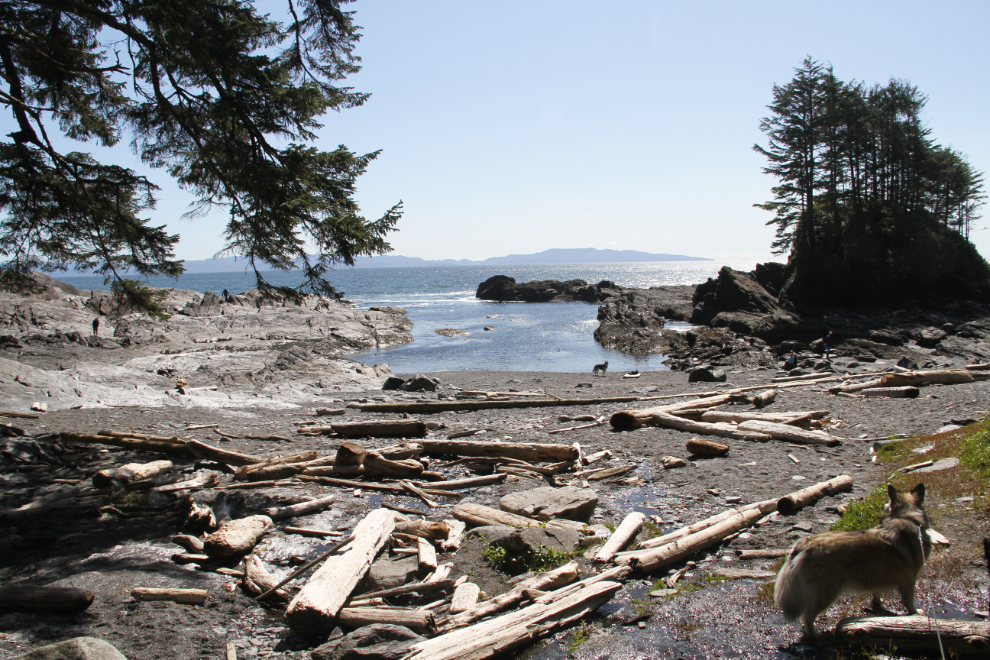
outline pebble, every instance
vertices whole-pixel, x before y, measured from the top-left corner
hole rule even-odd
[[[792,477],[792,480],[797,481],[806,480],[806,477],[800,475],[796,475]]]

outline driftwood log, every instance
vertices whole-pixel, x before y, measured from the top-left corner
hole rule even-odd
[[[638,468],[638,464],[629,464],[627,465],[610,467],[597,471],[586,478],[590,481],[597,481],[619,476],[627,473]]]
[[[618,552],[629,543],[642,527],[646,518],[645,514],[638,512],[632,512],[627,514],[621,523],[599,550],[594,557],[594,561],[606,562],[611,561]]]
[[[193,456],[197,458],[211,460],[229,465],[235,465],[240,466],[263,462],[265,459],[260,457],[252,456],[230,450],[220,449],[195,440],[189,440],[186,445]]]
[[[453,455],[467,457],[509,458],[532,462],[578,461],[580,454],[579,448],[572,445],[500,442],[433,440],[424,440],[422,443],[425,455]]]
[[[267,508],[261,511],[266,515],[273,520],[279,520],[312,514],[329,508],[333,503],[335,499],[334,494],[320,498],[288,506]]]
[[[434,541],[446,540],[449,536],[451,531],[450,527],[446,522],[423,520],[414,520],[412,521],[400,521],[396,522],[395,527],[396,532],[427,539]]]
[[[90,606],[95,598],[93,592],[77,588],[63,587],[53,587],[15,584],[0,587],[0,608],[5,609],[51,611],[79,611],[84,610]]]
[[[699,438],[695,438],[687,441],[686,448],[690,454],[703,457],[718,457],[726,455],[729,452],[730,446]]]
[[[695,534],[746,511],[757,510],[764,515],[776,510],[777,500],[766,500],[760,502],[749,504],[738,508],[725,511],[705,519],[678,529],[662,536],[647,540],[639,544],[638,549],[655,548],[672,542],[678,539]],[[631,555],[634,551],[621,553],[623,555]]]
[[[781,423],[785,423],[798,418],[806,417],[810,420],[825,418],[830,411],[811,411],[777,412],[778,413],[743,411],[738,412],[730,411],[709,411],[702,414],[701,420],[709,423],[724,422],[742,422],[750,420],[757,420]]]
[[[880,384],[884,387],[915,386],[927,384],[956,384],[974,382],[975,377],[969,370],[948,370],[916,371],[903,373],[889,374],[883,376]]]
[[[330,428],[338,435],[344,437],[425,437],[428,430],[426,424],[420,420],[383,420],[381,421],[353,422],[344,422],[331,424]]]
[[[328,558],[312,576],[290,603],[285,615],[290,627],[299,635],[311,638],[331,629],[338,614],[356,586],[366,575],[372,563],[394,530],[396,514],[386,509],[377,509],[368,514],[355,528],[352,534],[353,541],[345,552]]]
[[[459,504],[453,509],[453,516],[471,526],[479,526],[498,525],[522,528],[541,526],[540,522],[515,514],[468,502]]]
[[[749,420],[738,424],[738,431],[764,434],[775,439],[802,444],[813,444],[829,446],[834,446],[841,443],[842,439],[833,437],[822,431],[809,430],[801,429],[791,425],[755,420]]]
[[[221,558],[236,555],[245,554],[254,548],[257,542],[272,526],[272,519],[264,515],[256,515],[234,520],[228,520],[222,523],[217,531],[209,535],[204,542],[204,553],[213,558]]]
[[[862,390],[861,395],[865,397],[909,398],[917,398],[920,392],[919,388],[914,386],[902,386],[898,387],[879,387]]]
[[[747,431],[733,425],[724,423],[709,423],[684,419],[665,412],[655,412],[652,417],[654,425],[666,427],[693,433],[744,440],[770,440],[770,435],[755,431]]]
[[[847,475],[841,475],[830,480],[813,485],[780,498],[777,502],[777,510],[783,514],[790,514],[824,497],[851,490],[853,485],[853,478]]]
[[[349,441],[343,443],[338,447],[334,464],[338,466],[357,466],[363,463],[367,453],[364,447],[356,442]]]
[[[287,456],[267,459],[260,462],[241,466],[235,472],[235,479],[240,480],[262,480],[249,477],[258,471],[269,467],[302,463],[317,460],[318,456],[317,451],[308,451],[294,454]],[[280,478],[278,477],[266,477],[269,478]]]
[[[429,482],[428,487],[433,490],[458,490],[486,486],[504,482],[507,477],[504,473],[491,475],[439,482]],[[416,485],[425,486],[424,482],[412,482]]]
[[[374,451],[370,451],[364,457],[363,462],[365,473],[371,476],[404,479],[412,479],[420,476],[424,470],[423,464],[413,459],[408,459],[397,461],[388,459]]]
[[[542,407],[575,406],[594,405],[608,403],[629,403],[637,401],[639,397],[609,397],[582,399],[510,400],[441,401],[382,404],[360,404],[357,409],[368,412],[421,413],[427,414],[450,411],[472,411],[489,409],[529,408]]]
[[[385,609],[374,607],[359,607],[341,609],[338,620],[342,624],[354,629],[373,624],[387,624],[403,626],[420,634],[429,634],[435,632],[436,628],[435,614],[429,610],[400,608]]]
[[[91,435],[63,432],[59,434],[61,442],[94,443],[120,447],[137,451],[151,451],[186,457],[194,456],[186,443],[181,444],[132,438],[124,438],[112,436]]]
[[[417,548],[418,559],[420,571],[427,572],[435,572],[438,566],[436,550],[429,540],[420,537],[418,541]]]
[[[726,393],[658,407],[635,410],[618,411],[611,416],[610,421],[611,426],[617,430],[634,430],[652,422],[655,415],[697,408],[706,408],[727,403],[731,400],[733,394]]]
[[[136,587],[131,590],[130,595],[134,600],[143,601],[168,601],[186,604],[203,604],[208,598],[209,592],[204,589],[165,588]]]
[[[376,598],[386,598],[415,592],[423,595],[449,589],[454,586],[454,580],[442,579],[403,585],[399,587],[361,594],[357,597],[361,600],[366,600]]]
[[[126,484],[142,480],[151,479],[172,469],[173,465],[171,461],[164,460],[147,463],[130,463],[119,467],[100,470],[93,475],[92,481],[95,488],[107,488]]]
[[[480,593],[480,587],[476,584],[469,582],[465,582],[455,588],[451,601],[449,612],[452,614],[460,613],[468,610],[477,604]]]
[[[760,409],[772,404],[775,400],[777,395],[777,389],[771,389],[765,391],[758,395],[752,397],[751,402],[754,407]]]
[[[953,620],[939,617],[937,621],[923,615],[908,616],[853,617],[840,620],[835,629],[836,636],[843,640],[859,644],[898,649],[898,651],[926,651],[937,654],[940,646],[953,655],[971,655],[985,658],[990,651],[990,623],[986,622]]]

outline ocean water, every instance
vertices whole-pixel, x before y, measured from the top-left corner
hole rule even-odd
[[[479,284],[493,275],[508,275],[520,282],[549,279],[564,280],[581,279],[590,283],[607,280],[629,287],[694,284],[715,276],[722,266],[751,271],[756,262],[711,262],[662,262],[599,264],[340,269],[331,273],[330,282],[358,307],[366,309],[372,305],[392,305],[404,307],[413,323],[414,343],[362,352],[349,356],[369,364],[384,362],[397,374],[438,371],[483,369],[515,371],[591,372],[592,366],[608,360],[610,371],[665,369],[663,356],[636,357],[601,347],[594,339],[598,305],[585,303],[495,303],[478,300],[474,295]],[[185,274],[178,280],[152,277],[147,280],[150,286],[238,293],[254,287],[253,276],[244,272]],[[91,276],[58,277],[83,289],[106,289],[102,278]],[[273,272],[263,274],[272,284],[293,285],[300,283],[299,274]],[[464,331],[468,334],[449,338],[434,332],[445,327]],[[685,324],[670,324],[673,329],[686,329]]]

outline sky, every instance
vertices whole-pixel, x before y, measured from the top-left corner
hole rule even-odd
[[[325,116],[316,146],[330,151],[340,143],[359,153],[382,150],[358,184],[357,198],[366,217],[376,218],[401,199],[406,210],[390,240],[395,254],[433,259],[476,259],[562,248],[630,249],[732,260],[770,260],[771,214],[752,205],[770,199],[773,178],[762,173],[764,159],[752,150],[753,143],[766,143],[758,128],[775,83],[787,83],[806,55],[831,64],[840,79],[882,84],[893,77],[908,80],[930,97],[924,116],[935,141],[963,152],[977,170],[990,171],[990,77],[989,2],[700,2],[540,0],[498,2],[359,0],[350,5],[364,34],[356,50],[364,68],[346,84],[372,95],[364,106]],[[176,254],[185,259],[206,259],[222,248],[223,216],[181,219],[192,197],[171,184],[165,171],[148,173],[163,188],[152,218],[182,236]],[[978,230],[971,237],[983,256],[990,256],[990,231]],[[119,164],[140,168],[123,145],[114,152]],[[264,0],[260,6],[282,12],[280,0]]]

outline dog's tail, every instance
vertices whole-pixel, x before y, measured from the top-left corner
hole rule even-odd
[[[795,547],[790,552],[783,566],[778,573],[775,585],[774,597],[776,606],[781,610],[788,621],[793,621],[801,617],[805,609],[805,599],[807,591],[802,583],[800,572],[804,554]]]

